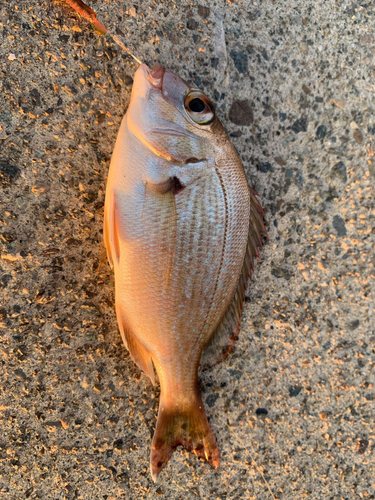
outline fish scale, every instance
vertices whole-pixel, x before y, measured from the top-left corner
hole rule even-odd
[[[181,194],[176,197],[176,208],[178,216],[177,225],[178,230],[175,255],[174,276],[173,285],[168,296],[174,296],[180,313],[177,317],[177,322],[172,326],[172,331],[186,332],[192,341],[199,338],[206,316],[206,310],[213,295],[220,256],[223,245],[223,235],[218,229],[214,230],[208,227],[215,228],[216,222],[223,223],[225,219],[225,207],[220,185],[214,170],[199,185],[194,183],[191,188],[187,187]],[[207,252],[207,248],[215,248],[217,254],[212,259],[217,265],[202,268],[201,264]],[[206,213],[205,204],[209,199],[215,213],[215,222],[211,227],[206,224]],[[188,281],[192,293],[190,299],[186,295],[186,285]],[[181,344],[176,348],[186,350],[186,345]],[[195,318],[193,323],[189,323],[189,318]],[[174,358],[175,363],[179,363],[178,358]]]
[[[227,216],[226,218],[225,241],[223,248],[220,270],[217,276],[217,282],[221,286],[217,286],[212,305],[207,315],[207,319],[203,330],[201,336],[204,342],[208,341],[213,328],[216,328],[229,304],[232,300],[243,264],[243,257],[245,253],[249,228],[250,204],[250,198],[246,179],[241,162],[238,160],[231,161],[226,155],[225,161],[218,162],[218,170],[219,170],[225,198]],[[233,148],[232,154],[238,156]]]

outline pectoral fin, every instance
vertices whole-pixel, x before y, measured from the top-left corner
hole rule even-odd
[[[185,188],[178,177],[174,176],[167,179],[166,181],[156,184],[148,182],[146,186],[148,190],[153,192],[157,194],[161,194],[163,195],[171,192],[175,195],[177,194]]]

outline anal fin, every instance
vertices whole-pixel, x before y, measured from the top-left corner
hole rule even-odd
[[[254,267],[255,256],[260,260],[258,247],[262,249],[262,244],[261,235],[263,234],[268,238],[263,219],[264,212],[257,198],[257,193],[250,187],[250,220],[248,242],[242,269],[234,297],[231,303],[225,313],[220,323],[203,352],[200,361],[200,368],[203,370],[207,369],[224,360],[230,353],[233,349],[240,331],[241,318],[248,278],[251,278]]]
[[[151,356],[148,351],[136,337],[135,335],[131,333],[124,323],[121,313],[120,309],[116,304],[116,311],[117,319],[122,338],[133,360],[137,365],[140,369],[146,373],[150,379],[153,385],[155,385],[155,374]]]

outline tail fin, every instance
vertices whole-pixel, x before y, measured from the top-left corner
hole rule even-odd
[[[198,391],[186,407],[175,401],[171,402],[167,401],[161,393],[157,424],[153,439],[150,459],[151,473],[154,482],[169,460],[173,452],[178,445],[186,447],[189,451],[193,451],[198,457],[205,458],[214,468],[218,469],[220,464],[220,457],[215,438],[207,418],[201,397]]]

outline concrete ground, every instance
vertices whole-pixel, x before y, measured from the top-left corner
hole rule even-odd
[[[219,473],[179,447],[155,485],[150,478],[148,460],[158,403],[158,393],[131,360],[121,341],[115,320],[113,276],[103,254],[102,235],[104,192],[109,163],[120,121],[128,106],[136,64],[107,37],[101,37],[60,2],[37,0],[2,0],[0,7],[0,219],[1,225],[0,298],[0,498],[5,500],[32,499],[165,499],[175,500],[310,499],[344,500],[375,499],[375,353],[374,302],[375,66],[375,4],[367,0],[283,0],[203,2],[148,0],[137,2],[98,0],[91,3],[104,25],[120,28],[128,42],[148,64],[159,61],[204,90],[216,103],[218,112],[244,163],[250,184],[260,193],[270,235],[248,292],[239,341],[226,362],[201,375],[202,396],[223,458]]]

